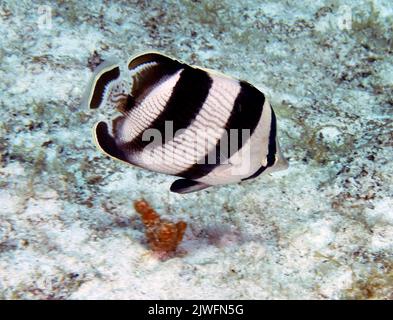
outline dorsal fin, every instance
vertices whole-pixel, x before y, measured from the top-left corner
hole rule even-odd
[[[112,59],[103,62],[95,69],[83,98],[82,104],[87,105],[90,109],[94,109],[98,108],[102,105],[104,101],[109,88],[112,83],[116,81],[120,78],[120,70],[118,62]]]
[[[173,74],[186,66],[178,61],[158,53],[146,53],[132,58],[128,64],[128,68],[131,72],[132,80],[132,85],[131,94],[137,102],[141,100],[165,77]]]

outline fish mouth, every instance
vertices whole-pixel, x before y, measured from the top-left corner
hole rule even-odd
[[[280,154],[275,164],[275,168],[278,170],[284,170],[288,169],[289,165],[289,163],[287,159],[285,158]]]
[[[277,151],[276,156],[276,160],[274,165],[274,169],[277,170],[283,170],[288,169],[289,165],[289,163],[282,153],[281,148],[279,144],[278,139],[276,139]]]

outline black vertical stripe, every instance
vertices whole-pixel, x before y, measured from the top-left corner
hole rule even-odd
[[[195,164],[186,170],[177,175],[191,179],[198,179],[208,174],[218,166],[223,163],[233,155],[237,151],[241,149],[248,139],[242,139],[242,129],[248,129],[251,137],[262,115],[265,98],[263,93],[248,83],[241,81],[240,84],[241,89],[234,103],[234,105],[230,115],[224,128],[227,135],[223,135],[221,139],[217,143],[213,151],[206,155],[205,156],[203,164]],[[237,142],[237,148],[229,148],[235,143],[231,140],[230,129],[238,129]],[[208,164],[212,153],[216,156],[216,160],[214,164]],[[220,146],[226,145],[225,152],[227,154],[222,154]]]
[[[274,112],[272,108],[271,109],[271,123],[269,139],[269,144],[267,158],[267,167],[269,167],[273,166],[275,162],[277,149],[276,142],[276,130],[277,132],[276,125],[277,127],[276,121],[276,117]]]
[[[273,166],[275,162],[275,156],[277,151],[276,140],[276,118],[273,109],[271,109],[271,127],[269,137],[269,142],[267,158],[267,162],[266,166],[261,166],[255,173],[250,176],[246,178],[242,179],[242,181],[255,178],[256,177],[263,173],[267,168]]]
[[[172,75],[183,68],[184,65],[174,60],[164,57],[159,58],[160,56],[149,57],[149,56],[142,56],[137,58],[130,63],[130,66],[134,66],[130,70],[140,67],[142,67],[139,71],[132,75],[132,85],[131,94],[135,99],[138,104],[153,90],[155,86],[163,77]],[[148,58],[156,58],[153,60],[148,60],[144,62],[143,61]],[[148,64],[152,62],[156,64],[148,66]],[[143,64],[145,64],[145,68],[143,68]],[[139,65],[136,63],[141,63]]]
[[[144,64],[152,62],[156,62],[160,64],[162,66],[175,66],[177,67],[184,64],[174,59],[159,53],[150,52],[150,53],[141,54],[141,55],[135,57],[130,61],[128,65],[128,69],[131,70],[136,68]]]
[[[120,75],[120,71],[119,67],[115,66],[113,68],[101,74],[98,79],[97,79],[93,89],[93,94],[91,100],[89,104],[89,108],[94,109],[98,108],[101,104],[103,99],[105,90],[108,84],[112,81],[116,80]]]
[[[122,113],[125,114],[126,114],[132,110],[135,106],[136,105],[134,97],[129,94],[128,93],[125,99],[123,99],[119,100],[117,104],[117,110]]]
[[[180,76],[164,109],[160,115],[153,121],[149,128],[155,129],[159,130],[162,136],[166,139],[165,134],[165,121],[172,121],[174,134],[178,129],[186,129],[192,122],[200,111],[209,93],[212,84],[212,80],[206,72],[202,70],[193,68],[188,66],[184,66],[184,70],[181,72]],[[129,151],[140,151],[150,143],[150,141],[142,141],[143,132],[142,132],[125,146]]]

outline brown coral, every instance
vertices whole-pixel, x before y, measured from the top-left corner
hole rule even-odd
[[[177,247],[182,240],[187,224],[182,221],[175,223],[169,221],[165,219],[161,219],[159,215],[154,211],[146,201],[142,199],[134,202],[135,210],[141,215],[142,221],[145,226],[146,230],[145,232],[148,243],[151,249],[156,252],[166,253],[175,252]]]

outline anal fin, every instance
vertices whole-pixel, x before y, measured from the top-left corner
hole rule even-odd
[[[178,179],[172,183],[171,188],[170,186],[170,191],[177,193],[183,194],[202,190],[211,186],[200,182],[198,182],[193,180],[185,179]]]
[[[107,122],[101,121],[95,125],[94,133],[96,145],[106,154],[116,159],[123,161],[128,162],[124,153],[117,145],[115,139],[109,134]]]

